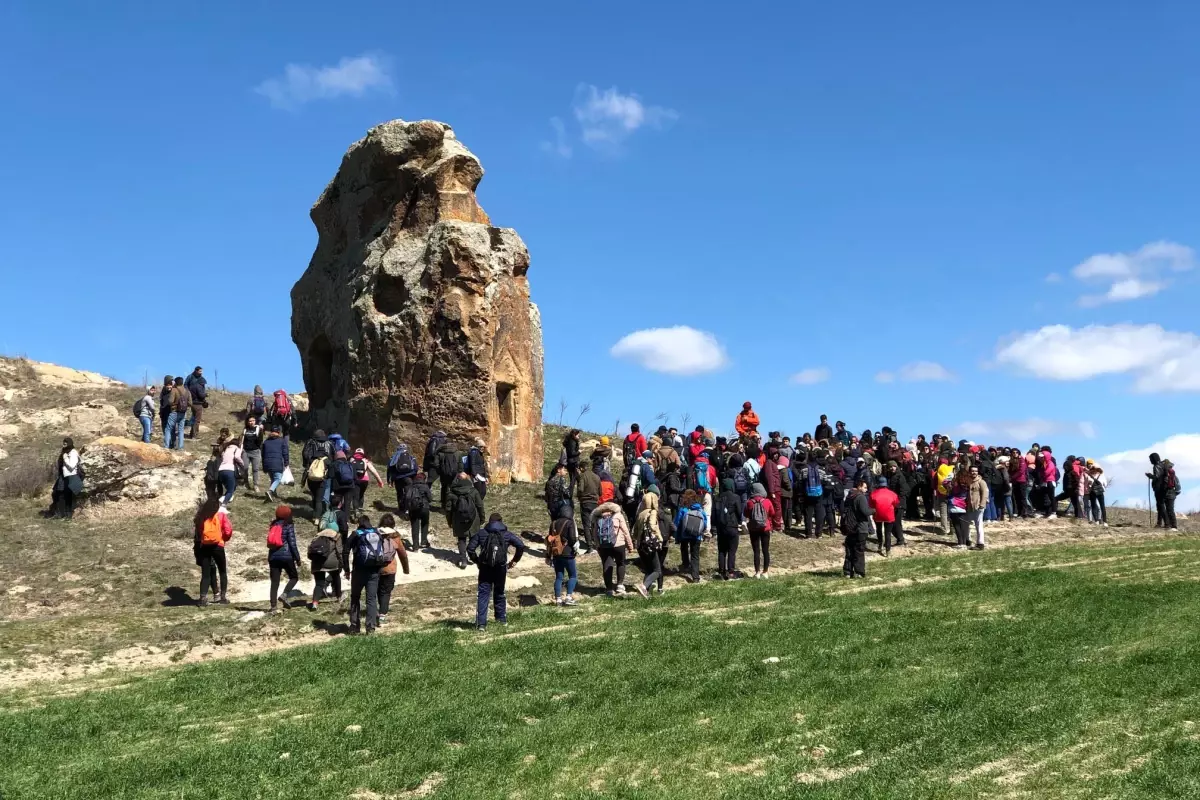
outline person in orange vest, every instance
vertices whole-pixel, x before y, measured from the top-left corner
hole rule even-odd
[[[759,416],[752,409],[752,404],[748,401],[743,404],[742,410],[737,416],[735,420],[735,429],[740,437],[744,437],[757,434],[757,428],[760,422]]]

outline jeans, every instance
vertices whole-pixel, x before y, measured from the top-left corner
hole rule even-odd
[[[198,560],[201,571],[200,598],[206,598],[210,587],[216,593],[218,575],[219,577],[220,597],[226,596],[228,585],[227,566],[224,547],[218,545],[203,545],[198,550]]]
[[[314,587],[312,595],[312,601],[317,602],[328,597],[340,599],[342,594],[341,573],[337,570],[327,571],[311,569],[314,579]]]
[[[623,586],[626,573],[626,552],[623,548],[605,547],[599,547],[599,554],[602,562],[605,587],[610,592],[616,590],[618,586]]]
[[[736,530],[731,533],[718,532],[717,536],[718,558],[718,572],[725,578],[735,571],[735,565],[739,534]]]
[[[1092,521],[1098,523],[1107,523],[1105,499],[1103,494],[1093,494],[1090,498]]]
[[[865,577],[865,566],[866,536],[856,533],[845,537],[844,544],[844,555],[843,572],[846,577]]]
[[[560,556],[553,559],[553,566],[555,573],[554,596],[557,600],[562,597],[563,585],[566,581],[566,593],[569,597],[574,594],[577,582],[576,558]]]
[[[236,470],[222,470],[218,472],[219,481],[225,492],[222,502],[227,505],[232,499],[235,493],[237,486],[237,475]]]
[[[391,596],[395,586],[396,580],[396,573],[393,572],[388,574],[381,574],[378,589],[379,615],[385,615],[389,612]]]
[[[366,628],[368,632],[374,631],[378,624],[378,595],[380,579],[380,573],[378,568],[356,565],[352,573],[350,590],[351,594],[349,609],[349,622],[351,631],[356,632],[360,630],[361,611],[361,594],[365,588],[366,594]]]
[[[663,571],[662,551],[656,549],[646,551],[641,554],[640,558],[644,574],[643,586],[648,590],[656,584],[661,592],[664,580]]]
[[[288,581],[281,596],[286,600],[288,594],[294,589],[298,582],[298,572],[295,564],[291,561],[284,563],[270,563],[270,599],[272,611],[276,608],[281,575],[284,571],[288,576]]]
[[[147,444],[151,442],[152,426],[152,418],[147,416],[140,416],[139,419],[142,429],[142,442]]]
[[[275,493],[282,481],[283,474],[282,472],[270,473],[271,482],[268,491],[273,494]]]
[[[411,534],[411,542],[414,549],[416,549],[429,546],[429,526],[430,516],[429,511],[420,512],[409,510]]]
[[[322,482],[321,489],[322,500],[326,507],[329,505],[331,497],[332,485],[332,478],[327,478]]]
[[[160,424],[163,434],[164,441],[163,445],[165,449],[170,449],[170,413],[169,409],[160,408],[159,413]]]
[[[476,616],[476,626],[481,629],[486,627],[489,599],[494,603],[494,614],[496,621],[503,624],[507,622],[507,612],[505,588],[507,573],[505,569],[495,570],[481,570],[479,575]]]
[[[184,439],[183,432],[185,412],[171,411],[168,418],[168,426],[164,431],[164,447],[168,449],[184,449]]]
[[[758,533],[751,531],[749,536],[753,552],[753,556],[756,574],[762,572],[768,572],[770,565],[770,556],[769,552],[770,538],[770,532],[768,531]]]
[[[1014,496],[1016,499],[1016,511],[1019,516],[1026,517],[1031,515],[1032,511],[1032,506],[1030,500],[1030,485],[1028,482],[1014,484]]]
[[[253,450],[251,451],[244,451],[244,459],[246,464],[247,476],[247,486],[255,492],[258,488],[258,477],[260,472],[262,472],[262,455],[261,450]]]
[[[976,545],[982,547],[986,545],[984,529],[984,510],[976,510],[967,512],[974,526],[976,534]]]

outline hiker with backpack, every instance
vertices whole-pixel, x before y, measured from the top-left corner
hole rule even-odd
[[[142,432],[142,442],[147,444],[151,442],[153,423],[156,413],[154,396],[155,388],[152,384],[146,387],[145,394],[134,404],[133,415],[139,422]]]
[[[1178,532],[1175,504],[1177,498],[1182,490],[1173,463],[1168,459],[1163,459],[1161,463],[1163,474],[1162,482],[1163,494],[1164,527],[1174,532]]]
[[[744,509],[744,516],[752,548],[755,568],[754,578],[763,579],[769,576],[770,558],[769,547],[774,511],[766,489],[760,482],[751,485],[751,496]]]
[[[843,573],[846,578],[866,578],[866,561],[865,556],[866,542],[870,535],[872,518],[868,492],[868,478],[860,477],[856,482],[847,499],[842,521],[842,531],[844,535],[844,554]]]
[[[272,426],[261,448],[261,458],[263,471],[270,479],[270,483],[266,492],[268,502],[280,502],[276,493],[290,467],[290,453],[279,426]]]
[[[420,469],[429,477],[431,488],[434,480],[438,478],[438,451],[448,438],[444,431],[438,430],[427,440]]]
[[[477,606],[475,624],[478,631],[486,631],[489,600],[494,606],[494,615],[497,623],[507,626],[507,608],[505,588],[508,570],[512,569],[520,560],[525,550],[524,542],[508,530],[500,514],[492,514],[486,526],[474,534],[467,549],[468,557],[478,568]],[[509,547],[515,551],[510,561],[508,555]]]
[[[970,504],[971,482],[969,469],[961,466],[950,480],[947,501],[948,514],[956,537],[956,543],[953,549],[968,549],[970,541],[970,519],[969,510]]]
[[[1149,455],[1149,460],[1152,466],[1151,471],[1145,474],[1150,481],[1156,508],[1155,528],[1176,529],[1173,506],[1174,498],[1171,499],[1171,511],[1168,515],[1167,506],[1168,482],[1167,466],[1168,462],[1163,460],[1158,453],[1154,452]],[[1178,495],[1177,486],[1174,496]],[[1173,483],[1178,484],[1177,478]]]
[[[704,508],[703,500],[697,491],[690,489],[683,494],[681,505],[674,520],[675,538],[680,544],[682,564],[680,570],[687,570],[692,584],[703,582],[700,576],[700,544],[709,528],[709,517]]]
[[[297,426],[297,421],[293,404],[286,391],[279,389],[273,393],[271,405],[266,413],[265,424],[269,426],[278,426],[281,431],[281,436],[290,448],[290,434]],[[263,416],[256,415],[260,421],[264,420]]]
[[[255,385],[251,397],[248,399],[243,411],[244,418],[252,418],[264,423],[270,406],[261,385]]]
[[[214,444],[211,450],[210,456],[206,463],[203,478],[204,493],[206,499],[215,498],[220,499],[223,492],[220,474],[221,456],[221,448],[219,444]]]
[[[713,505],[713,493],[718,484],[718,478],[715,470],[711,465],[706,455],[702,453],[694,461],[690,468],[691,484],[690,488],[694,491],[705,515],[705,527],[703,533],[707,537],[710,531],[708,522],[711,518]]]
[[[379,593],[381,570],[396,557],[396,551],[392,540],[373,527],[369,518],[364,515],[359,518],[357,529],[349,535],[344,544],[345,552],[353,554],[345,566],[345,576],[350,579],[349,633],[355,635],[361,632],[362,614],[362,593],[366,591],[366,631],[368,635],[374,632],[379,623]]]
[[[682,501],[682,496],[688,489],[686,476],[681,469],[670,468],[665,475],[659,476],[660,484],[660,505],[665,507],[673,517],[678,510]]]
[[[606,502],[597,507],[589,522],[602,564],[606,591],[609,596],[620,596],[626,593],[624,583],[626,571],[627,554],[633,552],[633,539],[627,517],[619,504],[615,502]]]
[[[906,546],[903,523],[905,510],[908,505],[911,488],[907,475],[895,461],[889,461],[885,468],[886,485],[897,497],[898,504],[888,537],[889,541],[894,541],[897,546]]]
[[[561,464],[556,464],[550,477],[544,487],[544,497],[550,521],[559,518],[562,505],[573,509],[571,502],[570,484],[565,465]]]
[[[837,509],[842,499],[840,488],[843,480],[837,458],[829,453],[825,458],[825,464],[818,474],[822,482],[823,492],[821,502],[816,511],[817,527],[813,538],[818,538],[822,535],[823,529],[832,537],[836,535],[837,527]],[[820,524],[823,517],[824,525]]]
[[[647,441],[640,431],[640,427],[638,423],[633,423],[630,427],[630,432],[625,438],[623,442],[623,461],[625,473],[630,470],[634,462],[647,448]]]
[[[357,499],[358,495],[354,467],[344,451],[335,449],[331,465],[330,479],[331,483],[331,501],[337,505],[344,507],[349,515],[353,518],[358,516]]]
[[[804,518],[804,538],[819,538],[826,522],[826,485],[829,481],[826,473],[818,462],[815,452],[808,460],[801,457],[794,471],[799,485],[795,491],[804,493],[798,501],[802,504],[802,511]]]
[[[781,507],[781,514],[783,522],[783,531],[790,536],[793,523],[793,472],[790,465],[790,459],[783,455],[781,449],[777,464],[780,473],[781,483],[780,497]]]
[[[487,444],[482,438],[476,438],[473,444],[462,458],[464,470],[471,476],[476,489],[480,497],[485,503],[490,475],[487,460]]]
[[[193,520],[194,534],[194,555],[201,572],[200,590],[197,605],[206,607],[209,603],[208,594],[210,587],[217,603],[227,604],[228,579],[225,546],[233,534],[233,527],[227,511],[216,497],[210,497],[199,508]]]
[[[1108,527],[1105,500],[1105,491],[1108,481],[1104,474],[1104,470],[1092,460],[1088,458],[1086,465],[1089,477],[1089,492],[1087,500],[1090,505],[1092,523]]]
[[[403,442],[399,442],[395,451],[389,460],[386,472],[387,482],[395,488],[398,509],[402,513],[408,512],[407,491],[412,484],[419,471],[417,463],[408,446]]]
[[[448,494],[451,484],[455,482],[458,475],[465,472],[461,457],[453,443],[446,439],[436,451],[436,467],[441,486],[440,493],[441,506],[443,510],[447,510]]]
[[[265,472],[263,464],[262,449],[266,436],[264,426],[258,423],[259,417],[250,416],[245,419],[245,424],[241,434],[240,446],[242,450],[245,467],[245,475],[246,487],[251,491],[257,493],[259,472]]]
[[[237,478],[239,469],[243,466],[243,451],[237,439],[231,439],[221,444],[221,458],[219,468],[219,481],[225,492],[222,504],[228,506],[235,494],[238,482]]]
[[[310,493],[313,516],[313,520],[319,520],[323,514],[328,501],[329,494],[331,466],[330,464],[332,452],[325,433],[322,429],[317,429],[302,449],[302,464],[304,471],[304,481]]]
[[[168,422],[167,427],[164,431],[165,448],[184,450],[184,429],[187,413],[192,404],[192,396],[184,384],[184,378],[176,376],[174,380],[174,385],[168,398],[169,407]]]
[[[404,505],[410,521],[411,535],[410,539],[413,550],[427,549],[430,547],[429,530],[430,515],[432,504],[432,492],[424,473],[417,473],[409,483],[405,490]]]
[[[308,547],[307,553],[314,582],[314,586],[308,607],[309,611],[316,611],[321,600],[330,597],[340,601],[342,593],[341,571],[347,564],[344,557],[343,538],[336,514],[326,514],[318,522],[319,531]]]
[[[722,481],[720,494],[718,495],[714,509],[714,522],[718,552],[717,563],[717,573],[720,579],[727,581],[740,576],[736,569],[736,555],[744,520],[743,506],[734,488],[734,480],[726,478]]]
[[[554,598],[556,606],[577,606],[574,594],[577,583],[577,573],[576,560],[578,545],[578,534],[571,509],[565,506],[560,508],[560,516],[551,523],[546,539],[546,563],[552,567],[555,573],[554,590]]]
[[[601,436],[598,443],[593,449],[590,455],[590,460],[594,469],[600,472],[611,472],[611,465],[612,451],[609,436]]]
[[[378,593],[378,623],[381,625],[385,623],[389,612],[391,597],[395,587],[397,572],[397,561],[403,569],[404,574],[410,574],[408,555],[405,549],[401,534],[396,528],[396,520],[391,513],[386,513],[380,518],[378,532],[389,540],[396,556],[390,562],[381,568],[380,573]]]
[[[644,575],[642,582],[635,587],[641,596],[648,599],[651,589],[656,587],[659,594],[662,594],[664,575],[663,560],[669,534],[663,530],[663,518],[658,487],[652,487],[645,494],[634,525],[634,541]]]
[[[579,505],[580,515],[580,524],[576,531],[583,531],[581,545],[578,549],[578,555],[586,555],[595,549],[595,542],[591,538],[589,523],[592,513],[601,502],[601,493],[604,488],[601,475],[597,469],[593,468],[581,471],[575,490]],[[610,478],[607,485],[608,495],[603,501],[611,501],[616,495],[616,490]]]
[[[267,539],[270,580],[270,614],[280,613],[276,602],[289,609],[288,597],[298,583],[299,575],[300,556],[292,520],[292,511],[290,506],[280,504],[275,511],[275,518],[269,527]],[[287,583],[282,593],[278,593],[281,576],[285,571],[288,577]]]
[[[193,372],[189,375],[184,384],[190,396],[190,406],[192,414],[189,437],[194,440],[199,435],[204,411],[208,408],[207,393],[207,383],[201,366],[196,366]]]
[[[365,508],[365,496],[372,477],[381,489],[385,485],[374,465],[366,456],[364,449],[356,448],[350,462],[354,474],[355,490],[354,497],[356,510],[361,510]]]
[[[466,570],[468,561],[468,542],[477,531],[484,517],[484,506],[471,478],[465,471],[461,471],[448,487],[448,499],[445,505],[448,523],[456,537],[458,548],[458,568]]]

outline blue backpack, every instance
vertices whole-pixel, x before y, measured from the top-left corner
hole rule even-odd
[[[712,490],[711,484],[709,480],[709,464],[706,462],[697,462],[693,467],[693,488],[698,491],[702,491],[711,494]]]
[[[349,488],[355,486],[355,474],[353,466],[347,460],[338,460],[334,462],[334,473],[335,483],[341,488]]]
[[[807,497],[817,498],[822,496],[824,491],[818,467],[814,464],[810,464],[807,471],[806,488]]]

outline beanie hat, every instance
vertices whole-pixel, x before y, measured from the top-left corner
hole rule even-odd
[[[610,444],[610,440],[608,436],[600,436],[600,446],[607,446]]]
[[[275,511],[275,517],[282,521],[289,521],[292,516],[292,510],[290,506],[280,504]]]
[[[886,488],[888,485],[888,481],[886,477],[880,476],[877,480],[877,487],[882,488]]]
[[[743,411],[747,411],[751,410],[752,406],[751,402],[747,401],[743,403]]]

